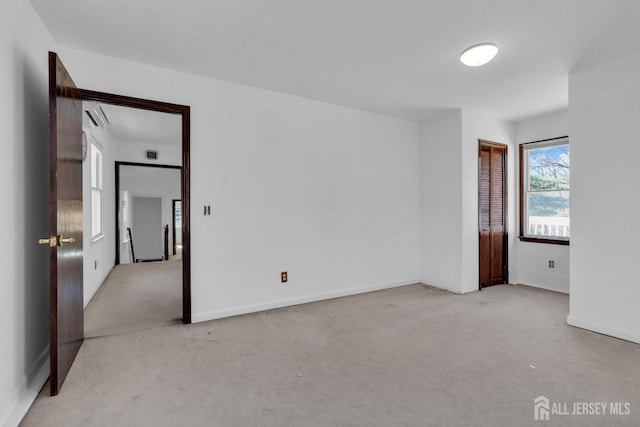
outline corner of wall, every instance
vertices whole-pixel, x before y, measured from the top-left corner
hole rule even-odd
[[[585,320],[570,314],[567,317],[567,324],[578,328],[587,330],[613,337],[640,344],[640,334],[624,329],[617,328],[602,324]]]
[[[13,427],[19,425],[21,421],[26,414],[49,377],[49,346],[47,346],[28,370],[22,381],[18,384],[9,400],[3,403],[3,405],[0,409],[0,427]]]
[[[640,114],[640,104],[636,101],[640,96],[640,51],[569,74],[570,97],[569,124],[572,141],[571,152],[572,167],[571,172],[571,269],[570,286],[571,294],[569,324],[634,342],[640,342],[640,313],[636,304],[640,297],[640,289],[637,285],[637,241],[640,236],[638,228],[632,226],[637,218],[637,198],[619,183],[637,183],[640,179],[640,171],[636,165],[640,150],[637,142],[637,119]],[[602,150],[602,141],[607,141],[606,150]],[[603,227],[603,217],[607,223]]]

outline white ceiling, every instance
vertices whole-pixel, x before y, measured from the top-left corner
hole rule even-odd
[[[94,109],[99,105],[103,110],[109,121],[106,130],[117,142],[133,142],[149,144],[172,145],[182,146],[182,119],[180,115],[157,112],[102,103],[98,103],[91,101],[84,101],[83,109]],[[86,116],[82,118],[87,123]]]
[[[456,108],[473,109],[494,117],[513,121],[568,106],[568,74],[570,70],[640,50],[640,0],[191,0],[187,2],[152,0],[116,0],[97,2],[82,0],[30,0],[55,40],[62,45],[192,73],[350,106],[389,115],[421,120],[445,109]],[[467,68],[458,61],[459,53],[468,46],[485,41],[497,43],[501,50],[493,62],[481,68]]]

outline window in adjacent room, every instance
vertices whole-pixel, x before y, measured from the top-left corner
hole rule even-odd
[[[553,139],[520,144],[520,240],[564,244],[568,244],[570,235],[570,153],[568,136]]]
[[[99,146],[95,140],[91,140],[90,147],[91,190],[91,233],[92,241],[102,237],[103,233],[103,177],[102,156],[102,152]]]

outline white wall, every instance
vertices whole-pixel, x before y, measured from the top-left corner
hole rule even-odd
[[[133,222],[132,233],[136,259],[153,259],[158,260],[162,258],[163,249],[162,234],[162,198],[138,197],[133,197]]]
[[[181,166],[182,162],[182,147],[179,145],[170,145],[143,143],[132,141],[115,140],[114,160],[119,161],[125,161],[143,163]],[[154,150],[158,152],[158,160],[151,160],[147,159],[145,154],[147,150]]]
[[[114,266],[115,260],[115,191],[113,157],[113,143],[107,132],[103,129],[92,127],[85,127],[84,130],[87,135],[89,148],[93,137],[97,141],[102,152],[103,178],[103,237],[94,241],[91,237],[91,162],[89,153],[83,164],[83,222],[84,226],[83,241],[83,260],[84,306],[86,307]]]
[[[640,113],[640,54],[636,53],[598,66],[571,74],[569,80],[569,133],[571,137],[571,241],[570,314],[567,320],[570,324],[628,340],[640,343],[640,288],[638,278],[640,228],[636,227],[640,202],[636,186],[640,181],[638,130],[638,120]]]
[[[478,290],[479,282],[478,199],[478,140],[483,139],[508,145],[508,211],[509,253],[510,265],[515,264],[513,251],[514,221],[514,128],[513,124],[481,115],[467,110],[455,110],[423,123],[421,129],[421,218],[422,222],[421,263],[422,282],[457,293],[465,293]]]
[[[49,153],[48,148],[48,76],[47,51],[55,45],[29,3],[23,0],[4,0],[0,17],[0,91],[3,95],[0,104],[0,140],[2,144],[0,175],[2,182],[2,201],[5,209],[0,210],[0,221],[4,226],[4,244],[0,246],[1,269],[3,276],[0,292],[0,335],[4,343],[0,348],[0,426],[16,426],[42,386],[48,375],[49,309],[49,247],[38,245],[37,239],[48,236]]]
[[[419,124],[325,103],[68,49],[61,49],[61,59],[82,88],[191,105],[192,217],[192,308],[195,321],[410,283],[419,281],[420,220],[419,215]],[[212,216],[203,217],[201,209],[204,204],[212,205]],[[280,284],[280,271],[289,271],[289,284]]]
[[[522,242],[515,239],[515,253],[517,261],[516,270],[517,283],[563,292],[569,293],[570,250],[569,246],[527,242]],[[569,134],[568,110],[562,110],[516,123],[516,140],[518,145],[524,143],[564,136]],[[516,207],[515,216],[517,221],[515,231],[519,233],[519,214],[517,206],[519,205],[519,158],[516,145],[515,150],[516,167],[514,171],[516,175]],[[554,260],[555,268],[551,269],[547,266],[549,260]]]
[[[181,183],[181,170],[170,168],[159,168],[142,166],[120,165],[120,189],[129,191],[135,196],[152,196],[172,198],[180,199]]]
[[[423,123],[421,129],[421,282],[457,293],[463,292],[462,265],[462,238],[461,234],[462,214],[462,200],[460,196],[462,189],[462,143],[462,110],[455,110]]]

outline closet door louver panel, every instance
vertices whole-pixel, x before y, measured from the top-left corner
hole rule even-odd
[[[491,144],[481,143],[480,148],[479,201],[480,261],[480,286],[487,286],[506,282],[505,262],[506,258],[505,223],[506,175],[506,147]]]

